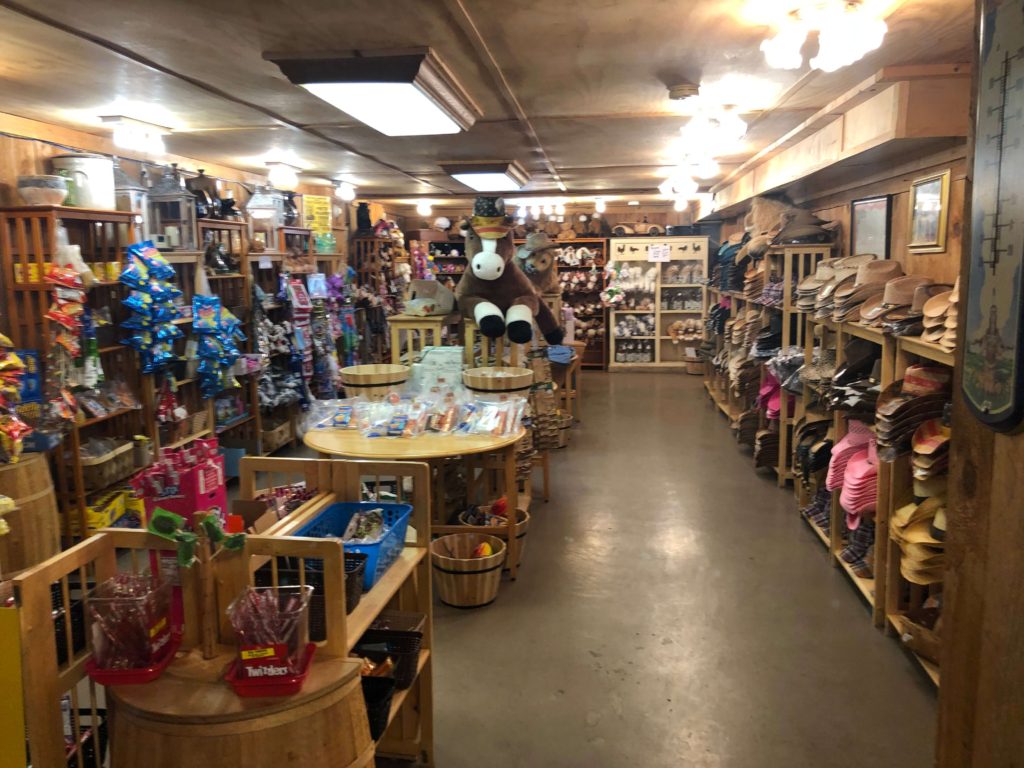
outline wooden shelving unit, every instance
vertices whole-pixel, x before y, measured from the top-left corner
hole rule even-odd
[[[708,237],[625,237],[608,240],[608,262],[638,266],[646,273],[654,267],[656,273],[652,291],[645,294],[651,299],[651,309],[646,310],[619,306],[610,311],[608,323],[609,347],[609,370],[683,369],[687,363],[684,354],[686,346],[698,346],[700,341],[673,343],[667,329],[672,323],[689,315],[700,322],[707,300],[707,287],[703,280],[707,277],[710,242]],[[628,315],[648,315],[654,318],[654,334],[647,336],[616,336],[618,319]],[[651,358],[644,361],[624,359],[625,351],[637,341],[651,341],[640,346],[652,352],[637,352]],[[668,260],[663,262],[649,261],[652,246],[668,248]],[[668,277],[671,267],[689,276],[682,279]]]
[[[600,308],[596,312],[576,310],[587,304],[600,306],[600,292],[606,287],[606,277],[604,267],[607,261],[609,240],[603,238],[576,238],[578,239],[556,241],[561,248],[587,248],[595,255],[592,265],[573,265],[560,262],[556,266],[559,273],[597,269],[599,274],[596,290],[576,292],[562,289],[562,305],[572,307],[576,318],[583,321],[599,320],[604,333],[593,338],[585,337],[565,340],[587,343],[581,363],[583,368],[602,370],[607,368],[610,330],[608,324],[608,311]]]

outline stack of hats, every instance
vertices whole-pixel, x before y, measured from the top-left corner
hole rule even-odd
[[[912,584],[927,585],[942,581],[945,562],[944,544],[946,528],[946,496],[936,494],[919,503],[913,502],[895,510],[890,521],[890,533],[901,549],[900,570],[903,577]]]
[[[861,306],[858,319],[863,323],[870,326],[880,326],[888,313],[900,310],[905,311],[912,307],[915,294],[918,287],[933,284],[932,278],[914,275],[895,277],[887,282],[881,295],[874,298]]]
[[[841,286],[846,287],[855,280],[860,266],[878,258],[873,254],[857,254],[835,259],[825,259],[818,263],[815,273],[801,281],[797,287],[797,307],[800,311],[809,312],[814,311],[817,318],[826,319],[831,316],[834,299],[834,292]]]
[[[909,307],[898,307],[886,311],[880,306],[862,307],[862,322],[866,322],[881,326],[885,333],[895,336],[920,336],[924,329],[924,307],[928,300],[935,296],[948,290],[948,286],[935,284],[921,284],[915,289],[912,302]]]
[[[847,434],[832,447],[828,471],[824,487],[831,492],[842,488],[846,468],[852,456],[866,449],[868,444],[874,439],[869,427],[863,423],[852,419],[848,421]]]
[[[903,276],[903,270],[899,263],[891,260],[872,260],[860,265],[852,282],[846,280],[835,290],[832,314],[832,319],[838,323],[860,319],[859,311],[865,302],[882,296],[889,281]]]
[[[959,279],[953,289],[933,296],[926,303],[923,310],[924,314],[922,340],[939,344],[947,351],[951,351],[955,348],[958,324],[959,298]]]
[[[876,510],[878,491],[877,485],[878,471],[878,458],[876,442],[872,439],[867,442],[866,446],[849,456],[844,472],[840,503],[846,514],[846,527],[852,531],[858,529],[863,516],[873,516]]]
[[[844,347],[844,362],[836,369],[832,379],[828,397],[828,405],[832,409],[865,416],[869,419],[874,419],[876,402],[881,392],[880,382],[881,352],[880,346],[859,338],[853,338]]]
[[[760,298],[765,282],[765,261],[754,263],[753,262],[744,274],[743,296],[750,301],[756,301]]]
[[[894,382],[884,390],[878,400],[876,408],[876,433],[878,438],[879,450],[883,460],[892,461],[898,456],[909,451],[914,433],[923,422],[941,417],[949,400],[951,373],[948,368],[935,366],[914,365],[907,367],[903,379]]]
[[[755,438],[754,451],[755,467],[773,467],[778,465],[779,455],[779,433],[773,430],[765,429],[757,431]]]
[[[758,358],[769,358],[776,354],[780,348],[782,339],[782,316],[776,313],[769,317],[766,325],[762,325],[761,329],[755,337],[751,354]]]
[[[803,209],[792,207],[782,214],[780,221],[782,225],[780,230],[770,242],[777,245],[821,243],[831,242],[835,236],[836,222],[827,222],[817,217],[810,211]]]
[[[749,409],[741,414],[736,420],[734,427],[737,433],[736,436],[738,442],[745,445],[753,446],[755,442],[760,420],[759,410],[755,409]]]
[[[942,419],[931,419],[922,423],[914,433],[912,440],[913,455],[912,460],[912,470],[915,481],[927,481],[945,474],[948,469],[949,459],[950,429]]]
[[[779,381],[771,372],[766,369],[759,389],[757,405],[766,411],[766,415],[769,420],[776,420],[779,418],[781,399],[781,386]]]
[[[846,544],[840,552],[840,558],[849,565],[853,573],[860,578],[870,579],[874,577],[872,548],[875,541],[875,523],[873,519],[867,518],[860,520],[858,528],[849,530],[846,536]]]
[[[748,309],[746,313],[744,331],[744,335],[741,342],[746,348],[751,348],[762,329],[764,317],[761,310],[755,309]]]
[[[744,233],[735,233],[728,237],[718,250],[717,263],[719,267],[718,278],[718,287],[723,291],[728,291],[732,289],[736,264],[736,255],[740,250],[747,237]]]
[[[794,429],[793,436],[793,472],[798,475],[805,486],[809,485],[812,477],[827,469],[830,461],[832,440],[826,436],[831,427],[831,419],[811,418],[800,418]]]

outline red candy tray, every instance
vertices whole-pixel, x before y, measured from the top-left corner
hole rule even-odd
[[[309,643],[306,648],[302,669],[297,675],[267,679],[255,679],[243,678],[239,676],[240,663],[238,659],[232,662],[225,676],[225,680],[230,684],[238,696],[247,697],[289,696],[298,693],[301,689],[307,676],[316,648],[315,643]]]
[[[90,678],[95,682],[107,686],[141,684],[148,683],[157,680],[173,659],[180,645],[182,637],[181,632],[172,632],[171,637],[164,647],[162,654],[155,663],[148,667],[132,669],[102,669],[97,667],[94,657],[87,660],[85,669]]]

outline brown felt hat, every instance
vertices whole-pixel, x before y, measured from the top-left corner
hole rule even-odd
[[[860,306],[860,319],[863,321],[869,321],[874,320],[886,312],[882,302],[883,294],[878,292],[876,295],[869,298]]]
[[[895,278],[886,283],[883,304],[888,308],[893,308],[901,306],[912,306],[916,289],[922,285],[929,285],[934,282],[930,277],[912,275]]]
[[[948,285],[935,284],[918,286],[914,293],[914,298],[910,307],[904,307],[896,308],[885,314],[886,321],[898,321],[922,317],[925,303],[932,297],[949,289]]]

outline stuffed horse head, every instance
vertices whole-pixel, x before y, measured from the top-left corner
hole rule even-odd
[[[456,295],[461,313],[473,318],[484,336],[496,339],[507,332],[510,342],[525,343],[532,339],[534,317],[549,343],[557,343],[561,338],[561,331],[549,308],[541,302],[534,287],[523,272],[510,263],[515,255],[511,218],[505,215],[504,203],[500,198],[478,197],[474,206],[473,216],[459,225],[465,241],[465,254],[470,264],[458,284]]]

